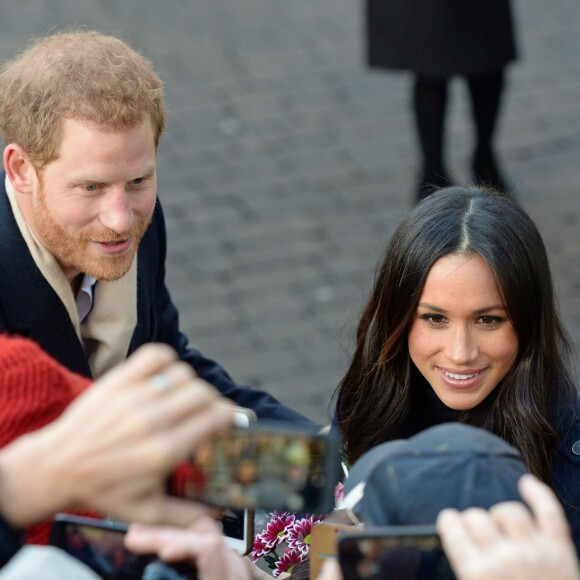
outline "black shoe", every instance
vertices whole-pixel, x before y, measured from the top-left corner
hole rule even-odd
[[[499,168],[494,155],[490,151],[484,154],[476,153],[472,163],[472,177],[473,181],[476,186],[496,191],[513,198],[513,193],[508,183]]]
[[[417,203],[424,199],[434,192],[441,188],[451,186],[452,182],[447,174],[444,170],[437,171],[423,172],[420,177],[417,184],[415,200]]]

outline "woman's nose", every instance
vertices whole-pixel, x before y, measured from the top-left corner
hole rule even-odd
[[[463,365],[476,359],[478,354],[478,349],[476,340],[469,328],[461,326],[453,329],[449,338],[449,342],[446,349],[449,360],[458,365]]]

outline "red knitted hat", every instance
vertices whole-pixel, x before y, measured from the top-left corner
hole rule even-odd
[[[71,372],[49,356],[35,343],[25,338],[0,335],[0,448],[24,434],[36,430],[55,420],[76,397],[80,393],[91,384],[91,380]]]
[[[33,341],[20,337],[0,335],[0,448],[24,434],[41,428],[58,418],[70,403],[85,389],[91,384],[91,380],[71,372],[47,354]],[[47,521],[27,529],[27,542],[32,543],[48,544],[49,531],[51,522]]]

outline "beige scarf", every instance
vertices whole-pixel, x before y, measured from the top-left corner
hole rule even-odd
[[[93,306],[91,312],[80,325],[74,296],[70,285],[54,256],[35,238],[28,226],[19,206],[16,192],[7,176],[5,185],[12,210],[21,233],[36,264],[45,278],[60,298],[66,309],[80,341],[86,345],[89,365],[95,380],[105,372],[125,359],[137,321],[137,256],[134,260],[129,270],[121,279],[111,282],[98,281],[94,287]],[[55,329],[55,340],[58,340],[58,329]]]

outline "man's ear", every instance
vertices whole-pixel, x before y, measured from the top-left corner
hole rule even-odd
[[[35,169],[28,155],[20,145],[16,144],[9,144],[4,148],[3,160],[5,171],[15,190],[21,193],[32,193],[36,175]]]

